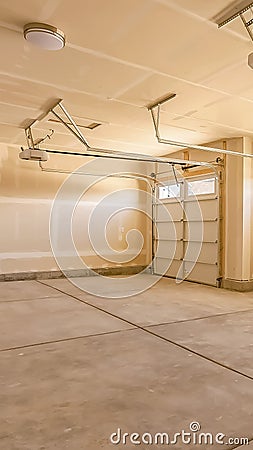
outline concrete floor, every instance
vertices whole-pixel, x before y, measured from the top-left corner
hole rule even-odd
[[[173,280],[163,279],[152,288],[142,294],[122,299],[94,297],[80,290],[65,279],[58,280],[9,282],[0,283],[0,448],[4,450],[89,450],[137,447],[128,440],[126,444],[112,445],[110,435],[119,428],[125,433],[150,433],[167,432],[171,437],[182,430],[189,431],[190,422],[199,422],[203,433],[225,433],[224,443],[231,437],[247,437],[251,441],[249,445],[230,444],[196,445],[179,443],[167,446],[175,449],[192,448],[218,449],[223,448],[253,449],[253,294],[232,292],[185,282],[177,286]],[[166,444],[152,445],[141,443],[137,448],[165,448]],[[82,280],[88,286],[99,282],[97,277]],[[112,296],[115,288],[112,281]]]

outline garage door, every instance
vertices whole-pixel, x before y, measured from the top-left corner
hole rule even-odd
[[[154,235],[154,250],[156,257],[154,258],[153,269],[155,274],[163,275],[216,286],[220,276],[219,258],[220,250],[219,233],[220,228],[219,185],[218,177],[211,175],[198,177],[193,177],[175,182],[163,183],[157,187],[156,201],[153,205]]]

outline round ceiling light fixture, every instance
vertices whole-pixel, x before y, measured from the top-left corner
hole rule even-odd
[[[253,53],[250,53],[248,57],[248,63],[249,67],[253,69]]]
[[[24,38],[28,41],[40,48],[47,50],[58,50],[62,49],[65,45],[65,36],[63,32],[55,27],[47,24],[41,23],[29,23],[24,26]]]

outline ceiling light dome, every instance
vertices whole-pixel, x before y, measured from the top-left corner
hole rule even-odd
[[[24,38],[28,41],[40,48],[47,50],[58,50],[62,49],[65,45],[65,36],[63,32],[55,27],[47,24],[41,23],[29,23],[24,26]]]
[[[249,67],[253,69],[253,53],[250,53],[248,57],[248,63]]]

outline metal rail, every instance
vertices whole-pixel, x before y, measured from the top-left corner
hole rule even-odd
[[[189,161],[165,158],[161,157],[153,157],[145,154],[141,156],[135,153],[117,152],[112,153],[108,150],[101,151],[101,150],[90,148],[84,152],[76,152],[56,150],[47,149],[43,149],[45,152],[53,154],[70,155],[74,156],[106,158],[125,160],[131,160],[135,161],[155,163],[155,162],[160,163],[165,163],[169,165],[175,165],[188,166]],[[204,162],[198,162],[190,161],[190,164],[197,166],[212,167],[212,165]]]
[[[233,7],[228,10],[227,8],[217,15],[214,19],[218,25],[219,29],[220,28],[224,26],[241,15],[245,13],[252,8],[253,4],[253,2],[249,2],[248,0],[243,0],[238,4],[238,1],[235,7],[234,1],[233,6]]]
[[[158,182],[152,177],[147,175],[147,176],[125,172],[123,173],[112,174],[90,173],[79,171],[72,171],[64,169],[48,168],[43,166],[41,161],[39,161],[39,166],[41,170],[41,171],[51,173],[67,174],[84,176],[88,176],[110,178],[120,178],[135,179],[147,182],[152,188],[151,183],[151,182],[156,183]]]
[[[218,15],[214,18],[214,20],[217,24],[219,29],[220,28],[226,25],[235,19],[239,17],[243,23],[243,24],[251,39],[253,42],[253,32],[251,28],[253,24],[253,2],[249,2],[248,0],[242,0],[239,4],[236,1],[237,5],[233,4],[232,8],[229,8],[229,10],[224,10]],[[250,20],[246,19],[246,13],[250,10],[252,17]]]

